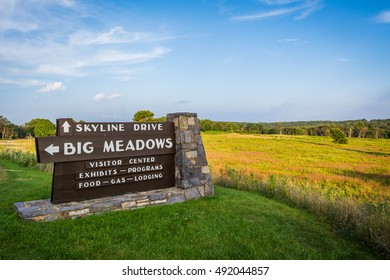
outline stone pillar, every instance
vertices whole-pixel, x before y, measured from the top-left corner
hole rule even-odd
[[[209,196],[214,194],[213,186],[202,139],[200,133],[200,127],[196,113],[173,113],[167,115],[167,122],[173,122],[175,127],[176,143],[175,175],[176,177],[176,187],[184,189],[185,193],[186,199],[193,199],[198,197]]]

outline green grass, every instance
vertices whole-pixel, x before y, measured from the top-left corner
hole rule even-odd
[[[0,160],[0,259],[377,259],[382,257],[364,245],[336,234],[326,221],[304,210],[300,210],[253,193],[220,187],[215,187],[215,196],[178,204],[145,208],[132,211],[121,211],[86,217],[74,220],[61,220],[47,223],[21,221],[13,208],[13,202],[46,198],[50,196],[51,175],[19,165],[8,160]]]

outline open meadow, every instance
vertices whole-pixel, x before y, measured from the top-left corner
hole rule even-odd
[[[390,256],[390,141],[383,139],[352,139],[345,145],[333,143],[330,137],[270,135],[248,135],[221,133],[203,133],[202,136],[215,185],[259,193],[264,196],[304,211],[309,211],[318,217],[327,221],[338,234],[364,244],[386,259]],[[22,166],[31,167],[46,172],[51,170],[51,165],[36,165],[34,140],[1,140],[0,145],[0,156],[4,159],[18,162]],[[307,258],[323,258],[318,255],[312,255]],[[44,192],[48,197],[50,185]],[[270,258],[284,258],[282,255],[275,257],[271,255]],[[261,258],[265,256],[252,255],[252,257]],[[45,197],[33,197],[29,199],[39,199]],[[330,258],[340,258],[340,256],[333,256]]]
[[[206,149],[208,159],[212,169],[214,178],[218,178],[228,170],[233,169],[247,175],[267,180],[271,177],[283,179],[319,186],[322,192],[326,193],[331,197],[351,197],[361,202],[390,203],[390,141],[386,139],[350,139],[349,144],[335,144],[330,137],[271,135],[212,134],[203,134],[203,139]]]
[[[390,253],[390,141],[386,139],[350,139],[349,144],[339,144],[333,143],[330,137],[272,135],[250,135],[213,133],[202,135],[214,181],[218,184],[230,187],[259,192],[269,197],[280,200],[311,211],[327,218],[339,231],[362,240],[377,249]]]

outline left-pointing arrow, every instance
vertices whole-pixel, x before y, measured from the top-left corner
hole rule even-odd
[[[54,146],[54,144],[52,144],[46,148],[45,151],[51,155],[53,156],[54,153],[58,153],[59,151],[59,146]]]

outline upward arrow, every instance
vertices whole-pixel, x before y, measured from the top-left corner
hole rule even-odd
[[[69,130],[71,126],[66,120],[62,126],[63,128],[63,132],[65,133],[69,133]]]

